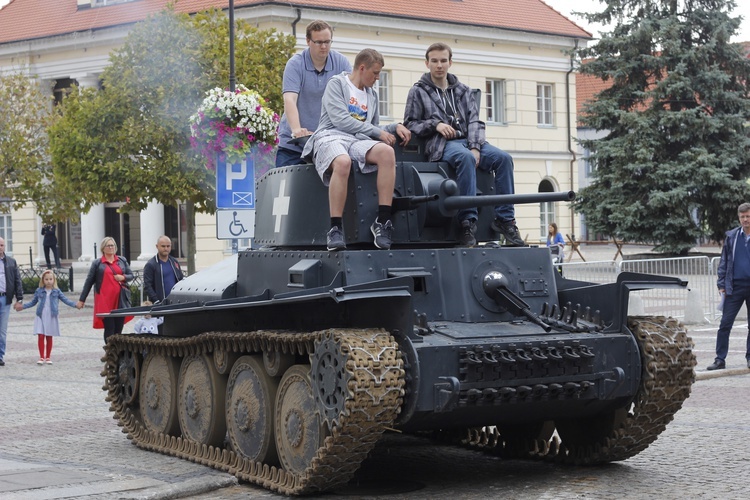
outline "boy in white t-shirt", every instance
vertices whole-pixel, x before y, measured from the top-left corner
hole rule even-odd
[[[383,128],[379,127],[378,97],[372,87],[378,79],[384,63],[383,55],[373,49],[364,49],[355,57],[352,74],[343,73],[332,78],[327,85],[322,102],[321,118],[317,129],[305,146],[302,157],[312,156],[316,168],[324,183],[329,186],[329,202],[331,221],[331,228],[327,235],[327,247],[329,251],[337,251],[346,248],[342,221],[346,199],[348,180],[353,160],[364,174],[377,170],[378,206],[378,215],[371,227],[376,248],[390,249],[392,231],[391,208],[395,179],[395,154],[393,148],[397,140],[396,134],[404,145],[410,141],[411,133],[401,124],[391,124]]]

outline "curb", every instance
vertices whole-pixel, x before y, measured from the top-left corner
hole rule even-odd
[[[146,491],[140,491],[136,493],[121,492],[117,498],[124,499],[155,500],[168,500],[180,498],[185,498],[190,496],[208,493],[213,491],[238,485],[239,481],[235,476],[227,475],[226,477],[196,478],[177,484],[171,484],[154,488],[150,488]]]
[[[750,373],[750,368],[732,368],[730,369],[723,369],[711,371],[697,371],[695,377],[696,381],[702,380],[706,380],[728,376],[739,375],[744,375]]]

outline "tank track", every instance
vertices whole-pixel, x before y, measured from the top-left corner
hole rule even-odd
[[[400,352],[394,339],[384,330],[337,329],[310,333],[263,331],[235,333],[211,332],[183,339],[118,335],[111,337],[105,348],[103,376],[106,381],[104,387],[115,418],[133,443],[144,449],[178,457],[228,472],[241,479],[287,495],[300,495],[327,490],[347,482],[386,429],[394,424],[403,400],[404,371]],[[203,445],[183,438],[149,431],[138,418],[138,406],[131,404],[138,399],[124,393],[120,382],[120,353],[141,353],[145,351],[176,357],[215,352],[246,354],[274,351],[311,356],[317,342],[334,337],[341,346],[341,355],[345,361],[347,384],[345,406],[306,470],[300,474],[295,474],[273,465],[256,462],[241,456],[230,449]]]
[[[683,325],[673,318],[657,317],[628,317],[628,326],[636,338],[641,351],[642,365],[641,385],[633,402],[614,423],[607,435],[593,442],[567,445],[557,434],[545,437],[509,435],[505,437],[497,427],[472,428],[457,432],[438,433],[438,438],[471,448],[488,452],[512,459],[541,459],[576,465],[591,465],[623,460],[637,455],[657,439],[689,396],[695,377],[696,358],[692,351],[694,344]]]

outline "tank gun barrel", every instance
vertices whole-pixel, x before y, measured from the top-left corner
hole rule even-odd
[[[546,202],[571,201],[575,199],[575,191],[568,191],[566,192],[532,193],[528,194],[493,195],[471,196],[446,196],[443,200],[443,204],[446,210],[458,210],[472,207],[485,206],[492,206],[508,204],[530,204]]]

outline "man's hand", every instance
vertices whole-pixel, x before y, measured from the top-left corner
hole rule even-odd
[[[300,128],[292,129],[292,138],[306,137],[307,136],[312,135],[312,132],[307,129],[303,127]]]
[[[22,311],[23,310],[23,306],[22,303],[18,302],[17,301],[14,305],[14,309],[18,312]]]
[[[448,140],[456,138],[456,130],[452,127],[444,122],[441,122],[437,125],[436,129],[438,133]]]
[[[392,134],[384,130],[381,130],[380,135],[380,141],[381,141],[389,145],[389,146],[393,146],[396,142],[396,137]]]
[[[474,155],[475,161],[475,167],[478,167],[480,160],[480,152],[479,150],[474,148],[475,149],[471,149],[472,154]]]
[[[407,145],[411,138],[411,131],[402,124],[398,123],[396,130],[396,134],[402,139],[400,144],[403,146]]]

